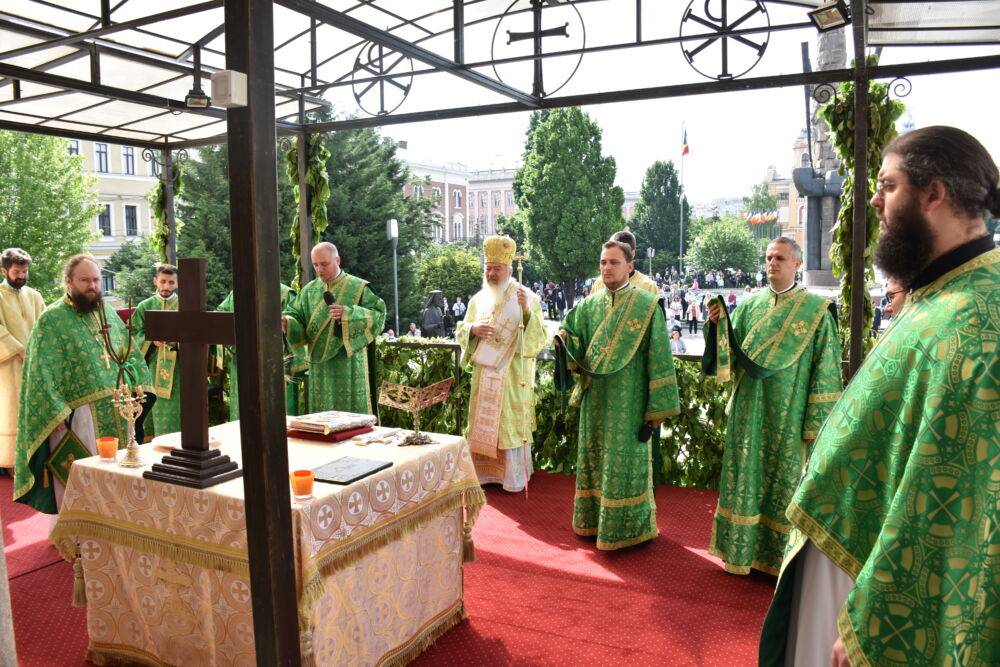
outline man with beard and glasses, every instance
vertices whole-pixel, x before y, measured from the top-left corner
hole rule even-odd
[[[1000,665],[1000,506],[997,501],[1000,467],[1000,249],[994,249],[984,221],[984,212],[1000,213],[999,172],[987,150],[965,131],[936,125],[912,131],[894,140],[884,151],[877,192],[871,200],[882,226],[875,257],[879,267],[909,291],[902,316],[897,316],[860,367],[818,434],[808,467],[787,512],[793,527],[776,592],[762,631],[759,662],[763,665]]]
[[[177,343],[164,341],[148,341],[145,336],[145,315],[148,310],[178,311],[179,299],[177,294],[178,280],[178,269],[169,263],[158,266],[153,281],[157,293],[139,303],[131,316],[135,343],[139,347],[149,367],[157,400],[146,426],[146,433],[161,435],[180,431],[180,396],[179,375],[177,371],[178,349]]]
[[[125,326],[114,309],[104,303],[101,291],[101,271],[95,260],[87,254],[69,258],[64,268],[65,296],[47,307],[37,320],[28,341],[21,387],[14,474],[14,499],[51,515],[58,511],[72,460],[96,454],[96,437],[117,436],[120,448],[127,445],[127,425],[111,401],[120,369],[106,349],[97,310],[102,309],[109,328],[108,334],[116,353],[123,354],[127,348],[128,336]],[[139,348],[134,344],[123,366],[134,387],[143,387],[147,397],[143,413],[136,423],[137,440],[142,437],[142,421],[155,400],[147,368]]]
[[[702,370],[722,382],[732,381],[733,392],[728,411],[718,505],[713,520],[709,552],[723,560],[726,572],[748,575],[751,569],[777,575],[781,564],[789,528],[785,513],[818,430],[842,391],[841,347],[831,302],[799,286],[794,279],[801,264],[801,250],[793,240],[780,236],[767,245],[765,263],[769,287],[743,300],[730,317],[720,299],[712,299],[704,332],[706,344]]]
[[[456,337],[462,349],[462,365],[472,368],[470,403],[465,435],[469,441],[480,484],[499,483],[508,492],[518,492],[524,489],[532,473],[532,435],[535,428],[535,359],[545,344],[547,336],[539,297],[512,278],[512,265],[517,246],[512,238],[500,235],[490,237],[484,242],[485,268],[482,289],[470,299],[463,320],[456,326]]]
[[[597,549],[616,550],[648,542],[658,535],[654,494],[652,435],[666,418],[679,414],[678,389],[661,299],[631,284],[628,277],[633,269],[631,246],[610,240],[603,245],[600,260],[600,272],[605,288],[590,295],[568,312],[555,341],[569,368],[579,373],[569,403],[580,407],[576,488],[574,503],[573,530],[578,536],[595,536]]]
[[[0,286],[0,468],[13,468],[21,375],[29,334],[36,320],[45,308],[41,294],[26,285],[32,257],[21,248],[7,248],[0,256],[0,266],[4,279]]]
[[[886,282],[886,286],[885,296],[887,301],[883,309],[884,316],[895,319],[901,311],[906,300],[907,289],[902,286],[896,278],[889,277]]]

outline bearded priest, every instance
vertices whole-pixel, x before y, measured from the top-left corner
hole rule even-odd
[[[547,339],[539,297],[512,278],[516,244],[513,239],[500,235],[488,238],[484,243],[485,267],[482,289],[470,300],[464,319],[456,328],[456,335],[463,351],[462,365],[472,369],[470,404],[465,436],[469,441],[480,484],[499,483],[508,492],[518,492],[524,489],[532,473],[532,434],[535,427],[534,394],[535,360]]]
[[[128,335],[124,324],[115,311],[102,300],[100,267],[90,255],[75,255],[64,266],[65,296],[47,307],[37,320],[28,340],[22,376],[14,474],[14,499],[49,514],[57,513],[72,461],[96,453],[96,437],[117,436],[120,448],[127,444],[127,424],[111,402],[120,368],[106,348],[97,311],[101,308],[108,327],[108,336],[116,353],[124,353],[128,343]],[[134,340],[130,354],[121,367],[132,375],[132,382],[143,387],[147,397],[143,412],[136,424],[136,438],[141,442],[143,420],[155,401],[147,367]]]

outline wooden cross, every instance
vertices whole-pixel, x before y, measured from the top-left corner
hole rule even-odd
[[[205,273],[205,261],[202,257],[179,260],[179,272],[184,278],[184,293],[178,311],[163,311],[151,310],[146,313],[145,330],[147,340],[176,341],[179,345],[179,356],[181,403],[181,448],[176,448],[150,471],[144,472],[144,477],[199,488],[204,488],[238,476],[242,473],[235,462],[209,446],[208,427],[208,394],[207,376],[208,346],[212,344],[235,344],[235,332],[233,312],[206,312]]]

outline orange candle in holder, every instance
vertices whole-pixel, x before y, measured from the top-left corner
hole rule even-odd
[[[296,500],[304,500],[312,497],[314,481],[314,473],[310,470],[296,470],[290,474],[290,478],[293,494]]]
[[[97,448],[99,457],[102,462],[114,462],[116,459],[118,447],[118,437],[101,437],[97,439]]]

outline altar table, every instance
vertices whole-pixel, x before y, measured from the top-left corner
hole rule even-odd
[[[313,469],[341,455],[393,461],[393,466],[347,486],[316,482],[312,500],[293,503],[292,515],[300,636],[304,664],[327,665],[376,665],[408,662],[464,617],[462,563],[472,557],[471,528],[485,500],[464,438],[431,433],[437,444],[406,447],[289,440],[289,469]],[[59,517],[50,538],[67,561],[76,559],[76,597],[86,597],[89,643],[87,658],[95,664],[206,665],[253,665],[255,658],[242,477],[202,491],[141,478],[142,468],[124,468],[91,458],[74,462]],[[223,453],[240,462],[238,421],[212,429],[222,442]],[[163,456],[148,444],[141,447],[143,460],[152,464]]]

